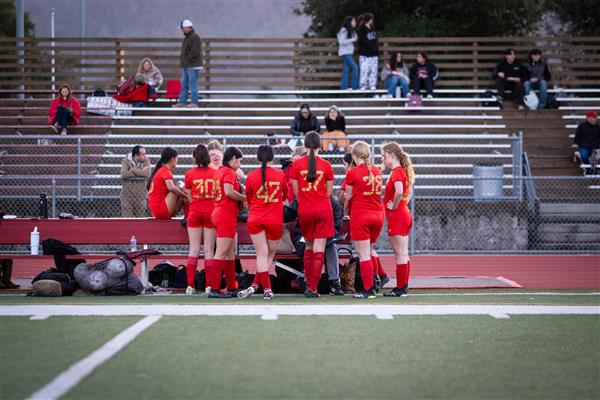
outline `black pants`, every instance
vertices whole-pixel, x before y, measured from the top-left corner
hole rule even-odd
[[[413,80],[412,85],[413,93],[415,94],[419,94],[422,87],[426,87],[425,88],[427,92],[427,95],[433,95],[433,79],[430,77],[426,78],[418,78]]]
[[[58,124],[62,128],[64,128],[69,125],[73,125],[74,121],[71,112],[66,108],[62,106],[59,106],[54,120],[54,124]]]
[[[515,93],[515,100],[517,104],[524,106],[524,86],[522,82],[510,81],[506,81],[506,79],[499,77],[496,82],[498,96],[504,96],[504,92],[507,88]]]

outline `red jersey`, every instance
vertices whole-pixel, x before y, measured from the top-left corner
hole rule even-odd
[[[239,184],[234,170],[226,166],[222,166],[215,172],[215,201],[214,212],[216,213],[225,212],[237,216],[238,212],[238,202],[225,195],[224,185],[227,183],[233,185],[233,189],[239,192]]]
[[[208,212],[212,212],[214,207],[215,191],[215,177],[216,171],[209,167],[196,167],[186,172],[184,181],[185,185],[185,188],[191,191],[191,197],[190,210],[195,210]]]
[[[364,213],[366,211],[383,211],[383,204],[381,200],[382,184],[382,176],[378,167],[370,164],[370,172],[365,163],[348,170],[345,181],[345,184],[352,187],[352,212]]]
[[[399,167],[394,168],[391,173],[386,185],[384,197],[384,204],[386,204],[390,201],[393,201],[396,193],[395,186],[395,182],[400,181],[403,186],[403,197],[407,197],[409,193],[409,184],[407,174],[402,166],[397,166]],[[402,207],[407,207],[407,202],[405,198],[399,203],[398,210]],[[389,211],[386,206],[386,211]]]
[[[260,168],[257,169],[248,174],[246,182],[246,194],[249,205],[249,210],[248,221],[253,220],[259,221],[262,224],[283,224],[283,202],[287,196],[287,183],[283,171],[271,167],[267,167],[266,172],[266,191],[262,181],[262,172]]]
[[[173,180],[173,175],[171,170],[164,164],[156,173],[153,178],[148,193],[148,203],[157,203],[164,202],[167,195],[169,191],[166,185],[166,180]]]
[[[330,200],[327,195],[326,182],[334,180],[333,170],[330,163],[316,155],[316,179],[312,182],[308,182],[306,179],[308,172],[309,156],[307,155],[293,162],[291,167],[290,178],[298,181],[298,193],[299,213],[304,208],[318,208],[322,204],[330,205]]]

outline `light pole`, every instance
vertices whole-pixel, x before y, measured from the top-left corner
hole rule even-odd
[[[24,38],[25,34],[24,18],[25,10],[25,0],[17,0],[16,7],[16,34],[17,38]],[[17,44],[18,64],[24,64],[25,60],[24,59],[24,42],[18,40]],[[24,88],[25,90],[24,84],[20,84],[20,93],[17,93],[17,98],[25,98]],[[24,67],[19,67],[18,71],[24,75]],[[24,76],[20,77],[24,80]]]
[[[55,92],[55,49],[54,51],[55,44],[54,40],[52,40],[51,45],[52,48],[51,53],[51,63],[52,67],[51,68],[51,72],[52,92]],[[51,31],[51,38],[54,39],[55,37],[55,10],[53,7],[51,10],[51,25],[50,23]]]

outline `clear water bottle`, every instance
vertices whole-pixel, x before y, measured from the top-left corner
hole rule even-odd
[[[137,250],[137,240],[135,236],[133,234],[130,240],[130,244],[131,252],[136,252]]]
[[[169,275],[166,271],[165,273],[164,271],[161,283],[161,287],[166,288],[170,287],[169,286]]]

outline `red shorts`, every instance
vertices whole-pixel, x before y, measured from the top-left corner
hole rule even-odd
[[[283,223],[279,224],[266,224],[259,221],[253,220],[248,220],[247,225],[247,230],[250,235],[255,235],[265,231],[267,240],[275,241],[280,240],[283,232]]]
[[[319,212],[317,213],[307,213],[299,214],[298,220],[300,225],[301,232],[305,239],[309,240],[320,239],[325,239],[335,236],[334,228],[333,215],[328,209],[326,213]]]
[[[148,205],[152,215],[153,215],[155,219],[169,219],[172,217],[171,216],[165,201],[164,200],[161,202],[157,202],[149,203]]]
[[[214,226],[216,230],[216,238],[229,238],[233,239],[236,234],[237,220],[237,216],[233,214],[227,213],[217,213],[219,214],[213,212],[211,219]]]
[[[400,235],[401,236],[408,236],[412,226],[412,216],[408,210],[396,210],[392,211],[388,211],[386,217],[387,215],[387,228],[388,236]]]
[[[354,213],[350,219],[350,236],[353,241],[368,240],[372,243],[375,243],[380,235],[384,220],[384,211],[368,211],[361,214]]]
[[[212,213],[208,211],[190,210],[187,221],[187,227],[192,228],[199,228],[216,229],[212,222],[211,215]]]

